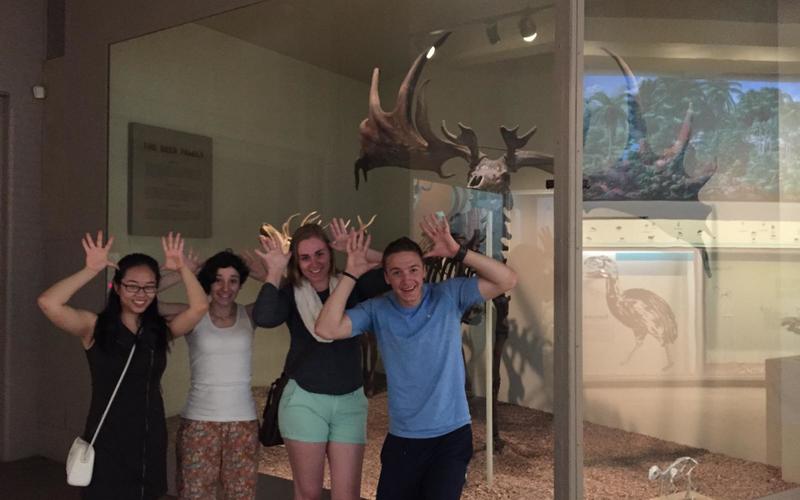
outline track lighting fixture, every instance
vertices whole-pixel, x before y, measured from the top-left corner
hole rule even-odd
[[[534,41],[538,35],[537,30],[536,24],[532,19],[530,13],[524,13],[519,22],[519,28],[520,34],[525,42],[529,43]]]

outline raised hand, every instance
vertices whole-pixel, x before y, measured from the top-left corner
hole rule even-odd
[[[97,232],[96,240],[93,240],[90,234],[87,232],[81,242],[86,254],[85,263],[85,267],[99,273],[107,267],[118,268],[114,262],[110,261],[108,255],[114,241],[114,237],[110,235],[105,245],[103,245],[103,230]]]
[[[194,274],[198,272],[204,263],[201,259],[199,254],[195,252],[193,248],[190,248],[186,256],[185,255],[184,263],[189,270]]]
[[[440,257],[451,258],[459,251],[459,245],[452,236],[450,232],[449,224],[446,217],[439,217],[433,214],[428,214],[419,225],[425,235],[430,239],[432,246],[424,255],[425,258],[430,257]]]
[[[178,271],[185,265],[184,246],[184,241],[179,233],[174,234],[170,231],[167,236],[161,238],[165,258],[164,269],[174,271]]]
[[[372,262],[367,259],[367,254],[369,250],[371,241],[371,235],[365,234],[364,230],[353,231],[348,237],[347,244],[347,261],[345,271],[357,277],[372,269],[376,268],[380,264],[377,262]]]
[[[276,238],[259,235],[261,245],[261,249],[255,249],[255,253],[259,256],[269,273],[282,274],[287,266],[291,255],[289,251],[283,251],[283,245]]]
[[[330,223],[329,228],[331,238],[331,242],[330,244],[333,249],[340,252],[347,252],[348,235],[355,231],[352,229],[348,230],[349,221],[347,222],[340,218],[333,218]]]
[[[250,277],[258,281],[263,282],[267,280],[267,268],[265,263],[254,253],[248,250],[244,250],[240,255],[248,268]]]

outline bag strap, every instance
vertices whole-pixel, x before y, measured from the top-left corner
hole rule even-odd
[[[112,394],[103,414],[98,424],[91,441],[89,446],[93,446],[98,435],[99,431],[102,426],[113,401],[130,364],[133,355],[136,347],[136,343],[134,343],[133,347],[132,347],[126,363],[124,368],[120,376]]]

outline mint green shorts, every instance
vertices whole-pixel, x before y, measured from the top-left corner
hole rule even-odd
[[[301,388],[294,379],[289,379],[280,400],[278,420],[281,434],[284,439],[315,443],[330,442],[365,444],[368,402],[362,387],[345,395],[332,395],[312,393]]]

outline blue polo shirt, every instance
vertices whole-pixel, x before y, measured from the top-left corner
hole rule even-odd
[[[424,284],[421,303],[409,309],[400,305],[392,292],[364,302],[346,312],[353,325],[352,336],[368,331],[375,332],[387,375],[390,424],[389,433],[406,438],[427,438],[441,436],[467,424],[471,421],[465,393],[465,377],[461,348],[461,319],[463,312],[473,305],[483,301],[478,288],[478,278],[452,278],[436,284]]]

